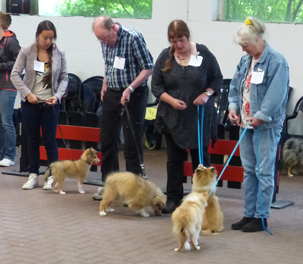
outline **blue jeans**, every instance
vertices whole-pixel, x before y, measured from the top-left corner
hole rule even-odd
[[[59,112],[59,104],[52,106],[46,105],[43,103],[33,104],[26,102],[21,101],[21,112],[26,131],[28,151],[29,173],[34,173],[38,174],[40,165],[40,126],[42,130],[42,136],[47,155],[48,163],[50,164],[53,162],[58,160],[58,150],[56,140],[56,134]]]
[[[244,178],[245,200],[244,213],[245,217],[267,218],[269,217],[270,207],[274,190],[274,179],[275,163],[278,143],[281,135],[282,127],[272,127],[274,128],[262,129],[248,129],[245,134],[240,144],[240,155],[242,164],[244,168]],[[258,150],[260,169],[260,184],[261,200],[260,200],[258,175],[257,154],[257,133],[258,135]],[[240,135],[242,135],[244,129],[240,127]]]
[[[6,158],[13,161],[15,157],[16,153],[16,132],[13,120],[14,106],[16,96],[17,92],[9,90],[2,90],[1,88],[0,93],[0,159]]]

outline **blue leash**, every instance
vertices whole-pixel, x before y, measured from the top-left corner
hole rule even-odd
[[[202,105],[201,123],[201,126],[200,123],[200,105],[197,106],[198,120],[198,143],[199,157],[199,161],[202,166],[203,164],[203,137],[204,115],[204,105]]]
[[[216,182],[216,183],[209,194],[210,196],[211,194],[216,187],[218,182],[222,176],[225,170],[234,154],[234,153],[236,150],[242,139],[248,128],[249,124],[248,123],[244,130],[241,136],[234,149],[225,165],[222,171],[221,172],[221,173]]]
[[[261,194],[260,177],[260,167],[259,156],[258,139],[258,126],[257,129],[257,157],[258,173],[258,179],[259,191],[260,205],[261,211],[261,215],[263,215],[263,211],[262,200]],[[272,235],[274,234],[268,230],[264,223],[264,219],[262,216],[261,220],[262,218],[262,225],[265,231]]]

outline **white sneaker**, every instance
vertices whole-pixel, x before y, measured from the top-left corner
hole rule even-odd
[[[22,189],[29,190],[34,188],[38,186],[38,181],[37,174],[33,173],[30,173],[28,181],[22,186]]]
[[[92,196],[94,200],[102,200],[103,199],[104,187],[99,187],[98,190],[99,191]]]
[[[14,161],[10,160],[10,159],[5,158],[0,161],[0,166],[7,167],[15,165]]]
[[[52,190],[52,186],[51,185],[53,181],[53,176],[49,176],[46,182],[44,182],[44,186],[43,189],[46,190]]]

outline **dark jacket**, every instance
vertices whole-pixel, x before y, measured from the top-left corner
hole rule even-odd
[[[197,108],[192,102],[208,88],[214,89],[215,94],[211,96],[205,106],[203,137],[203,145],[208,146],[211,139],[215,139],[216,135],[216,115],[214,103],[214,98],[220,91],[223,82],[223,78],[215,56],[210,52],[206,46],[197,44],[197,50],[203,58],[202,64],[198,67],[188,66],[185,67],[181,66],[172,57],[172,70],[164,72],[162,70],[166,61],[170,58],[170,48],[164,49],[158,58],[154,68],[152,79],[152,92],[155,97],[159,98],[165,92],[175,98],[182,100],[187,104],[187,108],[181,111],[175,110],[171,105],[161,101],[158,108],[155,126],[155,131],[159,133],[170,133],[178,147],[185,149],[194,149],[198,148],[197,118]]]
[[[9,89],[16,90],[12,83],[10,79],[11,72],[19,53],[20,49],[19,43],[17,39],[15,34],[11,31],[6,31],[3,37],[0,41],[0,89]]]

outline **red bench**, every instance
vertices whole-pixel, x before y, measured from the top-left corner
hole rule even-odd
[[[100,138],[100,128],[87,127],[77,126],[63,125],[57,126],[56,138],[58,139],[71,140],[89,142],[99,142]],[[80,159],[81,155],[82,155],[84,150],[76,149],[58,148],[59,156],[59,160],[76,160]],[[40,160],[47,160],[46,150],[44,146],[40,146]],[[101,166],[102,164],[102,156],[101,152],[97,152],[98,157],[101,161],[99,164],[92,164],[94,165]],[[61,128],[61,133],[60,131]]]

